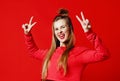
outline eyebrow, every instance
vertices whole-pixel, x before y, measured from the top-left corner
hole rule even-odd
[[[67,26],[65,25],[61,25],[60,27]],[[59,28],[57,27],[53,26],[55,27],[53,28]]]

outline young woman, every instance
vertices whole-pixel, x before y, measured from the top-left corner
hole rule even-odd
[[[58,14],[55,17],[53,20],[52,29],[52,41],[50,49],[43,50],[38,48],[34,42],[32,35],[30,31],[32,28],[36,23],[37,22],[32,23],[33,16],[30,20],[29,23],[23,24],[22,27],[24,31],[25,35],[25,41],[29,51],[31,55],[41,60],[41,61],[44,60],[43,62],[42,73],[42,81],[81,81],[81,76],[86,65],[90,63],[102,61],[108,58],[109,54],[107,50],[102,43],[102,42],[98,36],[92,31],[91,26],[88,19],[85,19],[83,14],[81,11],[81,15],[82,19],[80,19],[77,15],[76,17],[78,21],[79,21],[86,35],[87,39],[93,43],[95,49],[93,50],[85,47],[75,46],[74,36],[74,32],[72,23],[70,18],[68,15],[68,11],[64,9],[61,9]]]

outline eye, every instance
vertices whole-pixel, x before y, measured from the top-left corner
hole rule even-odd
[[[62,26],[62,28],[65,28],[65,26]]]
[[[57,29],[59,28],[55,28],[55,31],[59,30]]]

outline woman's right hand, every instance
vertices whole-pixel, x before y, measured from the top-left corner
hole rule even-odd
[[[29,21],[29,23],[26,23],[22,25],[22,27],[24,31],[25,34],[27,34],[31,31],[32,27],[38,22],[34,22],[32,23],[33,16],[32,16]]]

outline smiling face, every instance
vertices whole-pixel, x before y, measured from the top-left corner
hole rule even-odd
[[[68,40],[70,32],[70,28],[69,28],[67,23],[65,19],[61,19],[59,20],[54,22],[53,27],[54,25],[54,30],[56,38],[59,40],[60,44],[60,46],[65,46],[65,42]]]

